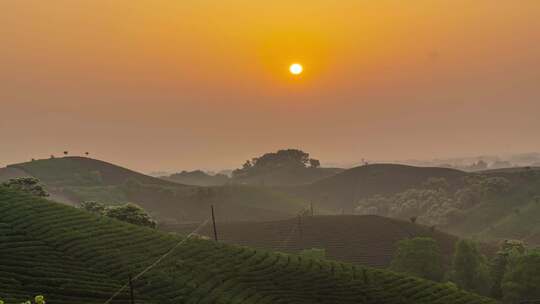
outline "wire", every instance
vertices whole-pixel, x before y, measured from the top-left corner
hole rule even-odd
[[[207,219],[193,231],[180,241],[172,248],[167,252],[161,256],[153,263],[147,267],[142,271],[140,273],[133,277],[133,281],[139,278],[153,268],[169,255],[176,249],[184,243],[200,230],[207,224],[209,220]],[[104,304],[108,304],[125,289],[125,288],[129,286],[129,282],[125,284],[114,293]]]

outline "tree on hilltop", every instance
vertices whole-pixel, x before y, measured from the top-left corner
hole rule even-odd
[[[290,169],[303,168],[311,167],[316,168],[320,166],[320,162],[318,160],[310,158],[308,153],[297,149],[285,149],[287,150],[282,150],[272,153],[267,153],[259,157],[253,158],[245,162],[242,167],[233,171],[233,176],[238,177],[249,176],[274,170],[284,168]]]
[[[311,169],[312,168],[319,168],[320,166],[320,161],[316,159],[310,159],[309,161]]]

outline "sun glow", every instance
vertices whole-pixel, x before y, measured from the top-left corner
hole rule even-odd
[[[294,75],[298,75],[302,73],[303,71],[303,67],[302,65],[298,63],[293,63],[295,64],[290,65],[289,69],[290,73]]]

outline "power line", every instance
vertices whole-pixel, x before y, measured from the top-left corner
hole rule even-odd
[[[147,267],[142,271],[140,273],[133,277],[133,280],[136,280],[153,268],[158,264],[165,258],[173,252],[173,251],[184,243],[201,229],[207,224],[209,220],[207,219],[186,237],[178,242],[176,245],[167,252],[160,257],[153,263]],[[104,304],[108,304],[126,288],[130,285],[131,281],[131,280],[125,284],[114,293]]]

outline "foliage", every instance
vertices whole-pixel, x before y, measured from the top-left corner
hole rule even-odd
[[[154,228],[157,226],[157,222],[153,219],[150,216],[144,209],[137,205],[130,203],[125,204],[117,206],[111,206],[105,209],[105,215],[109,217],[113,218],[133,224],[143,226]]]
[[[442,190],[447,191],[450,187],[450,186],[448,182],[445,178],[441,177],[440,178],[430,177],[423,183],[423,187],[427,189],[438,190]]]
[[[233,171],[233,177],[237,178],[260,174],[261,173],[271,171],[277,169],[290,168],[288,169],[305,168],[309,165],[314,168],[320,167],[320,163],[318,160],[310,158],[308,153],[295,149],[288,149],[286,150],[280,150],[274,153],[267,153],[261,156],[246,161],[241,168]]]
[[[502,288],[505,302],[510,303],[515,303],[526,300],[536,299],[540,299],[540,251],[536,250],[522,255],[515,255],[509,259],[509,263],[508,268],[504,276],[502,284]]]
[[[500,251],[490,260],[490,275],[492,282],[492,284],[490,292],[490,296],[496,299],[501,299],[503,295],[502,286],[502,280],[505,274],[507,268],[508,262],[508,253]]]
[[[393,271],[401,272],[420,277],[436,281],[441,280],[443,276],[442,263],[442,257],[438,245],[434,239],[425,237],[417,237],[415,238],[399,241],[397,251],[390,267]]]
[[[29,177],[23,177],[19,178],[10,179],[2,184],[3,186],[20,191],[22,191],[34,195],[34,196],[45,197],[49,196],[49,195],[41,183],[37,178]]]
[[[35,297],[34,300],[36,304],[44,304],[46,303],[45,300],[44,296],[40,295],[39,295]]]
[[[510,265],[510,261],[526,253],[526,248],[523,242],[518,240],[504,240],[500,245],[500,249],[492,259],[490,265],[490,273],[492,281],[492,284],[490,296],[497,299],[501,299],[503,295],[502,285],[503,279]]]
[[[470,240],[459,240],[456,245],[450,277],[453,282],[458,286],[463,289],[476,292],[482,294],[489,294],[490,285],[490,277],[489,270],[486,258],[480,252],[476,243]]]
[[[108,206],[102,203],[94,201],[85,201],[80,204],[79,207],[80,208],[90,212],[95,213],[113,218],[136,225],[149,227],[154,228],[157,226],[157,222],[153,219],[150,216],[144,209],[139,206],[135,204],[130,203],[114,206]]]
[[[311,169],[312,168],[319,168],[321,165],[319,160],[315,159],[310,159],[309,161]]]
[[[94,201],[86,201],[79,204],[79,206],[80,208],[90,212],[96,213],[104,215],[106,210],[106,205],[102,203]]]
[[[3,242],[14,253],[2,259],[2,265],[10,265],[2,269],[2,277],[16,277],[17,280],[2,279],[0,293],[5,299],[13,299],[25,293],[24,288],[35,287],[46,290],[49,301],[59,304],[84,303],[102,303],[125,283],[128,275],[148,269],[142,278],[133,281],[138,303],[241,303],[245,304],[268,303],[295,303],[342,304],[365,303],[408,304],[448,303],[477,304],[494,302],[470,293],[452,289],[446,285],[387,271],[321,259],[271,252],[265,250],[195,239],[182,242],[182,237],[98,217],[71,207],[32,197],[24,196],[4,188],[0,188],[0,213],[2,217],[0,232]],[[128,303],[129,291],[123,289],[114,303]],[[156,259],[177,246],[155,267],[148,268]]]
[[[310,249],[305,249],[300,252],[301,255],[312,258],[317,259],[322,259],[326,258],[326,250],[323,248],[314,248]]]
[[[34,302],[36,304],[46,304],[45,297],[41,295],[37,295],[36,297],[35,295]],[[20,304],[32,304],[32,302],[28,300],[22,303]],[[0,299],[0,304],[4,304],[5,303],[4,301]]]
[[[505,252],[510,253],[514,252],[518,254],[524,254],[526,251],[526,247],[523,241],[519,240],[504,240],[501,244],[500,246],[502,251]]]
[[[405,219],[416,217],[423,223],[431,225],[446,225],[458,222],[465,218],[466,211],[495,196],[508,192],[510,187],[510,181],[503,177],[489,177],[481,175],[474,175],[465,177],[463,186],[453,191],[445,178],[428,178],[419,189],[413,188],[388,196],[375,195],[371,197],[365,198],[359,201],[355,212],[361,214],[374,214]]]

